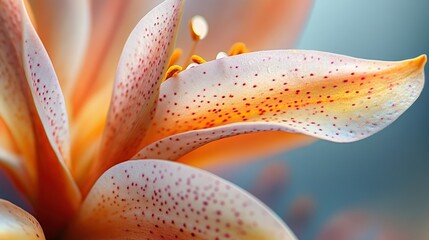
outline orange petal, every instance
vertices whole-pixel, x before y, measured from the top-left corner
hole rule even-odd
[[[111,87],[114,80],[115,72],[120,55],[124,45],[129,35],[134,27],[145,14],[156,5],[156,1],[126,0],[128,1],[106,0],[90,0],[91,10],[91,29],[88,46],[81,69],[80,69],[76,83],[73,89],[73,114],[79,114],[81,107],[86,104],[87,100],[97,94],[98,90],[107,86]],[[106,107],[102,107],[108,109],[109,101],[105,101]]]
[[[69,151],[70,145],[68,123],[64,100],[60,87],[51,62],[27,15],[25,8],[22,5],[23,27],[23,66],[26,73],[28,90],[31,95],[27,97],[32,100],[35,131],[37,136],[38,172],[38,197],[35,208],[38,219],[44,227],[45,232],[49,238],[54,238],[60,233],[65,225],[74,214],[78,207],[81,199],[79,191],[66,166],[69,162],[70,153]]]
[[[101,176],[86,198],[78,215],[68,232],[68,239],[120,239],[127,238],[144,239],[272,239],[296,239],[285,225],[266,206],[250,195],[232,184],[221,179],[207,172],[176,163],[157,160],[145,160],[143,161],[130,161],[116,165]]]
[[[0,51],[0,119],[2,131],[1,132],[3,141],[9,141],[1,145],[6,147],[6,151],[12,150],[10,144],[16,145],[10,154],[17,155],[21,153],[22,157],[17,164],[20,165],[21,170],[17,171],[23,173],[27,176],[11,176],[17,179],[26,179],[26,193],[30,198],[34,197],[34,188],[37,183],[36,176],[35,146],[33,130],[31,122],[31,117],[24,91],[22,86],[25,81],[25,75],[21,67],[21,55],[22,49],[21,44],[21,18],[20,9],[18,1],[12,1],[9,0],[0,2],[0,40],[1,44]],[[8,165],[10,171],[12,166]],[[10,145],[7,148],[5,144]]]
[[[11,203],[7,201],[0,199],[0,239],[17,240],[21,239],[34,240],[41,240],[45,239],[43,231],[40,225],[36,219],[28,213],[22,209]]]
[[[312,6],[312,0],[303,0],[299,1],[289,0],[267,0],[263,1],[255,0],[223,0],[211,1],[189,0],[185,2],[185,8],[181,30],[189,29],[187,25],[190,19],[196,15],[200,15],[207,19],[209,26],[209,32],[206,38],[199,43],[197,53],[207,59],[213,59],[219,51],[228,51],[232,45],[237,42],[244,42],[251,50],[255,50],[283,48],[289,48],[293,46],[299,35],[306,21]],[[185,49],[185,55],[189,49],[191,49],[193,42],[188,31],[181,31],[178,37],[177,47]]]
[[[70,91],[75,81],[82,62],[87,45],[90,32],[90,15],[89,2],[85,0],[64,0],[60,1],[52,0],[46,0],[42,1],[30,0],[30,4],[32,8],[37,26],[37,31],[50,57],[54,66],[64,93],[68,99],[71,93]]]
[[[140,142],[144,136],[154,111],[155,103],[158,97],[159,87],[162,81],[172,53],[174,48],[174,41],[180,19],[183,0],[167,0],[155,8],[142,19],[131,34],[125,46],[118,65],[113,95],[101,146],[100,157],[103,161],[98,169],[100,173],[117,163],[128,159],[138,150]]]
[[[211,142],[196,149],[179,158],[178,161],[187,164],[198,167],[207,168],[221,165],[252,161],[294,149],[314,141],[314,138],[299,134],[293,134],[284,132],[272,131],[268,131],[264,132],[261,132],[245,134],[226,138]]]
[[[240,134],[273,130],[302,133],[319,138],[337,142],[347,142],[356,141],[378,132],[399,117],[418,97],[423,87],[424,78],[423,69],[427,56],[400,62],[387,62],[366,60],[314,51],[289,51],[285,50],[250,53],[209,62],[184,71],[164,83],[161,88],[155,116],[145,142],[151,144],[144,148],[135,158],[153,158],[176,159],[186,153],[212,141]]]

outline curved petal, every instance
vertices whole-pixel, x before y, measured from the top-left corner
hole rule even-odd
[[[125,46],[118,65],[112,101],[110,107],[105,129],[102,140],[100,154],[101,163],[99,172],[103,172],[110,167],[117,163],[128,159],[138,150],[140,143],[144,136],[149,122],[153,116],[155,104],[158,97],[159,88],[169,62],[170,56],[173,50],[175,37],[180,20],[183,0],[167,0],[155,8],[142,19],[131,34]]]
[[[161,158],[171,160],[176,160],[183,156],[187,153],[207,144],[220,139],[224,140],[230,137],[238,136],[241,134],[245,135],[253,133],[271,133],[274,131],[289,131],[291,130],[280,125],[261,123],[235,123],[228,125],[205,129],[189,131],[164,138],[153,143],[145,147],[132,158],[133,159]],[[185,162],[198,166],[204,166],[211,163],[203,161],[207,160],[203,158],[201,162],[198,159],[188,162],[184,158]],[[250,146],[245,146],[239,147],[236,145],[240,145],[243,143],[237,142],[232,146],[236,146],[235,151],[239,158],[239,154],[238,150],[244,150]],[[218,164],[222,164],[231,159],[214,158],[208,158]],[[223,154],[219,154],[215,157],[221,157]],[[264,144],[269,145],[270,141]],[[251,149],[250,152],[254,152]],[[248,155],[245,152],[244,155]]]
[[[166,81],[162,86],[155,116],[145,142],[154,146],[178,133],[182,144],[176,142],[174,148],[184,147],[192,151],[193,145],[198,146],[223,137],[257,131],[277,130],[301,133],[336,142],[347,142],[356,141],[371,135],[387,126],[403,113],[417,98],[423,88],[424,78],[423,69],[426,59],[424,55],[414,59],[398,62],[371,61],[314,51],[291,51],[286,50],[250,53],[209,62],[185,71]],[[199,139],[197,134],[210,135],[212,127],[216,127],[214,136],[209,139]],[[164,143],[163,148],[167,148],[168,143]]]
[[[40,1],[36,0],[28,0],[33,10],[35,20],[37,24],[37,31],[51,59],[66,98],[70,97],[70,90],[76,80],[77,74],[81,66],[85,51],[87,46],[90,30],[90,15],[89,2],[85,0],[61,0],[63,1],[51,0]]]
[[[235,42],[244,42],[251,50],[257,50],[283,48],[289,48],[293,46],[306,21],[312,5],[313,0],[303,0],[299,1],[291,0],[267,0],[263,1],[255,0],[237,0],[233,1],[225,0],[210,1],[188,0],[185,5],[184,20],[181,26],[182,30],[178,38],[177,46],[186,49],[191,49],[192,41],[191,36],[188,31],[188,22],[193,16],[198,15],[205,17],[209,24],[209,32],[207,37],[198,44],[198,54],[208,59],[213,59],[219,51],[228,51]]]
[[[25,80],[25,75],[21,66],[21,56],[22,48],[20,44],[22,38],[21,34],[21,23],[22,21],[20,12],[19,1],[4,0],[0,2],[0,83],[0,125],[3,125],[1,133],[5,133],[0,138],[9,142],[3,144],[10,144],[10,140],[14,141],[16,148],[13,152],[22,154],[19,165],[23,168],[17,172],[25,173],[26,176],[15,176],[16,179],[26,179],[26,193],[30,198],[34,197],[34,188],[37,183],[36,174],[36,158],[33,128],[31,122],[31,117],[24,91],[22,84]]]
[[[194,166],[205,168],[214,167],[220,165],[231,164],[235,164],[246,161],[246,162],[256,160],[261,158],[275,155],[279,153],[297,148],[313,142],[315,139],[304,135],[275,131],[268,131],[264,132],[251,133],[220,139],[199,147],[176,160],[180,162]]]
[[[129,161],[115,166],[106,172],[97,182],[85,200],[77,218],[68,232],[69,239],[121,239],[125,237],[139,239],[144,237],[152,239],[275,239],[296,239],[293,235],[281,221],[260,202],[239,188],[207,172],[176,163],[157,160],[145,160],[143,161]]]
[[[38,197],[35,208],[38,219],[44,227],[47,235],[50,238],[56,237],[68,221],[74,214],[80,203],[81,198],[80,193],[66,165],[69,164],[70,152],[69,150],[70,146],[68,122],[64,99],[56,76],[51,62],[27,15],[26,10],[22,4],[23,28],[23,65],[27,78],[27,85],[29,94],[28,99],[33,104],[33,124],[35,128],[35,132],[38,137],[37,142],[38,166]]]
[[[45,239],[43,231],[40,225],[35,218],[28,213],[22,209],[11,203],[7,201],[0,199],[0,239],[7,239],[11,240],[16,239],[41,240]]]

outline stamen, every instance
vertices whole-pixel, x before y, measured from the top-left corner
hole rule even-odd
[[[203,39],[207,36],[208,32],[208,24],[206,20],[201,16],[197,15],[192,18],[189,23],[191,36],[194,41],[194,43],[189,53],[185,66],[189,64],[190,63],[192,59],[191,59],[195,52],[197,48],[199,41]]]
[[[206,60],[201,57],[197,55],[192,55],[191,59],[194,63],[201,64],[206,63]]]
[[[173,52],[170,59],[169,66],[171,66],[175,65],[182,54],[183,50],[179,48],[175,48]]]
[[[176,75],[180,72],[181,72],[183,68],[181,66],[177,65],[173,65],[171,66],[170,66],[166,72],[164,80],[165,82],[165,80],[170,78]]]
[[[248,50],[245,44],[241,42],[238,42],[234,44],[231,48],[228,54],[228,55],[232,56],[237,55],[244,53],[247,53],[248,51]]]

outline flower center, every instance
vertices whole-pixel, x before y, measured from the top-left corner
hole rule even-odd
[[[184,65],[187,69],[206,62],[207,61],[200,56],[195,54],[197,47],[199,42],[207,36],[208,32],[208,24],[205,18],[201,16],[197,15],[192,17],[189,23],[191,37],[193,41],[193,44],[189,52]],[[176,64],[180,58],[182,54],[182,50],[180,48],[176,48],[173,53],[170,59],[169,66],[164,77],[164,81],[176,75],[185,69],[181,66]],[[236,55],[248,52],[248,50],[243,42],[238,42],[233,44],[228,53],[223,52],[219,52],[216,57],[216,59],[224,58],[224,57]]]

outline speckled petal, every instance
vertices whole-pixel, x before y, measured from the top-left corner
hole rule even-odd
[[[106,172],[97,182],[85,200],[78,216],[68,231],[68,239],[122,239],[126,237],[130,239],[271,239],[296,239],[289,229],[263,204],[239,188],[207,172],[184,165],[172,162],[157,160],[144,160],[142,161],[128,161],[115,166]]]
[[[67,115],[63,96],[51,62],[27,15],[25,8],[22,5],[23,27],[23,54],[22,52],[23,65],[27,78],[26,86],[27,84],[29,94],[28,99],[32,102],[33,118],[33,123],[37,137],[38,165],[38,197],[35,208],[36,214],[38,219],[44,227],[45,233],[49,238],[55,238],[78,208],[81,198],[80,193],[70,173],[67,168],[70,158],[69,132]]]
[[[423,67],[426,61],[426,56],[399,62],[389,62],[366,60],[314,51],[282,50],[276,51],[256,52],[214,61],[189,69],[168,80],[162,85],[155,117],[145,142],[151,144],[154,153],[162,150],[156,147],[161,145],[163,150],[185,148],[192,149],[192,145],[197,145],[227,136],[263,130],[276,130],[301,133],[336,142],[347,142],[356,141],[378,132],[399,117],[418,97],[423,87],[424,80]],[[212,127],[216,127],[216,134],[209,136]],[[171,147],[172,139],[176,139],[174,135],[181,134]],[[206,136],[200,140],[196,134],[202,134]],[[200,130],[193,133],[185,132]],[[246,123],[241,127],[240,122]],[[164,151],[163,155],[170,154]]]
[[[7,201],[0,199],[0,239],[17,240],[25,239],[28,240],[41,240],[45,239],[43,231],[40,225],[35,218],[28,213],[22,209],[11,203]]]
[[[36,0],[28,0],[31,6],[35,17],[37,32],[41,39],[50,57],[54,66],[64,93],[69,98],[70,90],[76,79],[79,68],[80,69],[84,55],[86,49],[90,31],[90,13],[89,2],[86,0],[64,0],[60,1],[54,0],[46,0],[42,1]]]
[[[135,28],[128,39],[123,51],[118,65],[114,87],[113,95],[101,146],[100,157],[103,161],[99,170],[102,172],[117,163],[126,160],[138,151],[139,145],[145,134],[150,121],[153,116],[154,112],[155,103],[159,93],[159,87],[164,76],[167,67],[169,63],[169,59],[174,47],[174,41],[180,19],[183,2],[182,0],[167,0],[156,7],[143,18]]]

